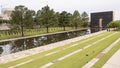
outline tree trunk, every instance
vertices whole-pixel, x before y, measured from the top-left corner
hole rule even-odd
[[[65,26],[63,26],[64,30],[65,32]]]
[[[49,27],[47,25],[46,30],[48,34],[49,32]]]
[[[24,36],[24,28],[22,23],[21,28],[21,30],[22,34],[21,32],[23,38]]]
[[[75,25],[75,29],[77,29],[77,25]]]

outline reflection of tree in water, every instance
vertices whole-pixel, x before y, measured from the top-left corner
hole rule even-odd
[[[34,38],[29,38],[25,40],[26,46],[27,46],[26,49],[29,49],[35,47],[34,44]]]
[[[40,37],[41,41],[41,45],[46,45],[48,42],[48,36],[42,36]]]
[[[51,43],[57,42],[56,35],[56,34],[52,35],[51,34],[50,40],[51,38]]]
[[[38,38],[34,38],[33,43],[36,48],[39,44],[38,43]]]
[[[74,38],[76,34],[77,33],[71,32],[71,38]]]
[[[83,35],[83,31],[76,31],[76,38],[78,36],[82,36]]]
[[[36,39],[38,43],[38,46],[41,46],[42,44],[41,39],[42,41],[41,37],[40,37],[36,38]]]
[[[47,39],[49,39],[45,36],[41,36],[36,39],[38,46],[41,46],[46,44],[47,43]]]
[[[65,33],[60,33],[59,35],[58,33],[57,40],[59,40],[60,41],[65,39],[66,37]]]
[[[0,49],[0,54],[2,54],[3,50],[1,46]]]
[[[59,41],[65,40],[69,38],[71,38],[82,35],[85,35],[86,31],[84,30],[82,31],[78,31],[68,32],[55,34],[51,35],[43,36],[32,38],[22,39],[13,41],[0,43],[0,45],[4,45],[8,44],[13,47],[11,48],[10,48],[12,52],[12,53],[20,51],[25,50],[36,47],[45,45],[51,43],[53,43]],[[0,55],[3,51],[2,47],[1,46],[0,49]]]
[[[49,44],[54,42],[55,41],[54,36],[55,35],[48,35],[47,37],[46,44]]]
[[[12,52],[16,52],[24,50],[24,40],[22,39],[14,41],[11,42],[12,46]]]
[[[68,40],[71,36],[70,35],[70,33],[72,32],[67,32],[66,34]]]
[[[53,35],[51,35],[50,38],[52,43],[59,41],[57,39],[57,35],[55,34]]]
[[[85,35],[87,31],[83,30],[85,31],[79,31],[78,35],[79,34],[81,36]]]

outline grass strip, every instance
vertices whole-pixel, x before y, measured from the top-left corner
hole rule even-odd
[[[118,33],[116,34],[115,35],[108,38],[96,44],[95,45],[88,48],[72,56],[67,58],[68,59],[64,59],[64,60],[53,65],[48,68],[83,68],[81,67],[87,63],[97,55],[111,44],[120,37],[119,35],[120,33]]]
[[[120,48],[120,42],[116,44],[108,53],[104,55],[105,56],[101,58],[98,62],[94,64],[92,68],[102,68],[103,65],[116,53]]]

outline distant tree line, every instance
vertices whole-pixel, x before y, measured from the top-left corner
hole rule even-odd
[[[48,34],[48,28],[51,27],[63,27],[65,31],[65,27],[70,26],[70,27],[74,27],[76,29],[79,27],[86,27],[90,24],[88,22],[89,18],[87,13],[85,12],[84,11],[81,15],[76,9],[73,14],[66,11],[58,12],[56,12],[47,5],[48,6],[45,6],[41,9],[36,12],[33,10],[31,10],[26,7],[22,5],[17,6],[15,7],[13,12],[12,12],[10,20],[10,24],[11,24],[13,29],[20,29],[22,31],[22,35],[24,35],[23,31],[24,29],[35,28],[40,28],[45,27]]]
[[[108,24],[107,27],[108,28],[114,28],[114,30],[120,30],[120,20],[116,20],[118,21],[113,21]]]

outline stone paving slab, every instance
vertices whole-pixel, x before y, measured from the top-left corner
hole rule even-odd
[[[120,50],[118,50],[107,62],[102,68],[120,68]]]

